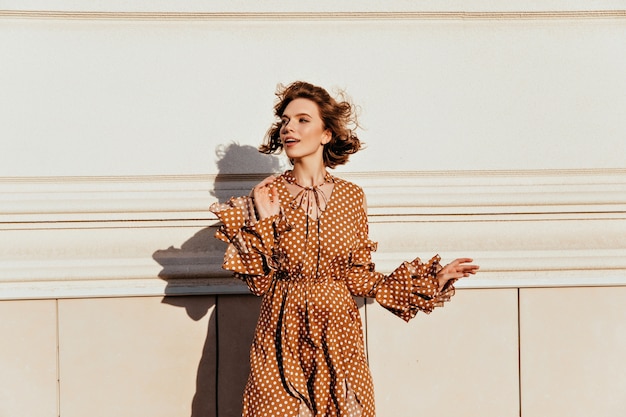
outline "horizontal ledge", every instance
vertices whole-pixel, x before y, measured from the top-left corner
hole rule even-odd
[[[125,297],[149,296],[211,295],[216,294],[245,294],[250,292],[244,283],[233,278],[205,278],[203,279],[181,279],[173,280],[169,283],[155,279],[138,279],[100,280],[94,281],[88,280],[65,282],[34,282],[0,283],[0,300],[41,299]]]
[[[0,186],[27,186],[26,190],[43,185],[52,186],[59,190],[72,189],[84,189],[85,183],[89,189],[93,184],[104,184],[108,187],[125,187],[147,183],[172,184],[173,189],[179,189],[181,184],[188,184],[186,188],[194,188],[207,182],[216,183],[240,183],[257,182],[267,177],[268,173],[264,172],[252,173],[235,173],[221,172],[217,174],[142,175],[96,176],[0,176]],[[489,180],[501,178],[519,179],[550,178],[566,178],[570,181],[581,181],[576,178],[594,178],[594,182],[626,182],[626,168],[573,168],[571,169],[531,169],[509,170],[453,170],[411,171],[387,171],[347,172],[331,171],[333,175],[351,180],[368,179],[374,180],[389,177],[408,179],[418,178],[435,180],[449,178],[459,180],[473,179],[484,180]]]
[[[100,12],[84,11],[8,10],[0,10],[0,18],[43,19],[76,20],[147,20],[151,21],[166,20],[194,20],[198,21],[209,20],[537,20],[560,19],[587,19],[626,18],[626,10],[542,11],[416,11],[334,12],[330,11],[320,12],[184,12],[142,12],[104,11]]]
[[[3,222],[0,215],[0,230],[9,231],[31,231],[78,230],[129,229],[137,230],[146,229],[199,228],[216,227],[220,224],[216,218],[209,213],[178,213],[142,213],[134,217],[121,220],[114,217],[110,219],[104,219],[98,215],[88,216],[84,215],[78,220],[71,214],[56,216],[54,220],[41,220],[39,215],[21,215],[19,221]],[[555,206],[553,211],[540,212],[535,209],[524,212],[497,213],[493,212],[455,213],[411,213],[405,214],[399,209],[388,210],[377,209],[370,206],[368,214],[370,225],[378,224],[409,223],[459,223],[530,222],[567,221],[605,221],[626,220],[626,210],[610,212],[588,211],[559,212]],[[156,220],[160,215],[163,220]]]
[[[220,268],[221,257],[198,254],[163,256],[159,258],[160,265],[150,259],[102,259],[97,262],[90,260],[49,260],[0,263],[0,299],[24,299],[94,297],[145,296],[209,294],[240,294],[249,292],[244,284]],[[626,251],[622,249],[609,250],[591,250],[496,252],[474,253],[482,268],[478,275],[459,281],[458,288],[516,288],[539,287],[626,286]],[[407,253],[394,253],[376,257],[377,270],[388,274],[405,260],[414,257]],[[446,262],[458,256],[454,253],[446,253]]]
[[[379,217],[388,216],[485,216],[516,215],[531,216],[578,215],[583,218],[587,215],[615,216],[626,214],[626,169],[570,170],[397,172],[345,172],[336,175],[361,185],[367,194],[370,215]],[[116,221],[212,221],[216,219],[208,210],[210,204],[233,196],[244,195],[267,174],[182,175],[176,176],[65,177],[0,177],[0,224],[38,227],[63,222],[72,223],[78,227],[92,227],[94,222],[102,222],[103,226]]]
[[[21,282],[0,282],[0,300],[51,299],[76,298],[97,298],[120,297],[154,296],[219,295],[251,293],[243,282],[234,278],[207,278],[189,279],[179,278],[166,281],[155,279],[134,279],[63,281]],[[504,273],[484,272],[479,276],[457,282],[456,287],[460,289],[538,288],[626,286],[626,270],[599,270],[597,271],[554,271],[529,273],[519,272]]]

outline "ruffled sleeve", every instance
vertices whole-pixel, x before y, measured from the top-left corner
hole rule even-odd
[[[418,258],[410,262],[405,262],[395,270],[378,286],[376,294],[376,301],[391,312],[408,322],[413,317],[420,311],[431,313],[435,307],[443,306],[444,302],[449,301],[455,292],[454,280],[450,280],[440,291],[436,275],[442,268],[440,264],[440,258],[437,254],[425,264]]]
[[[420,311],[431,313],[435,307],[441,306],[453,296],[455,291],[453,284],[455,280],[450,280],[443,289],[439,290],[437,274],[442,268],[439,255],[435,256],[426,263],[417,258],[411,262],[405,262],[387,276],[375,271],[375,266],[371,259],[371,253],[377,249],[377,244],[369,239],[367,215],[364,209],[359,211],[357,222],[358,227],[357,244],[351,254],[351,261],[346,282],[352,295],[362,297],[375,297],[376,301],[385,308],[406,321],[410,320]]]
[[[375,264],[372,262],[371,255],[377,248],[377,243],[369,239],[369,228],[367,220],[367,215],[364,208],[357,211],[357,221],[356,246],[351,250],[350,257],[350,266],[346,278],[346,284],[351,294],[358,297],[375,297],[377,288],[385,278],[383,274],[375,271]]]
[[[255,295],[262,295],[269,287],[273,274],[277,267],[277,260],[274,254],[274,248],[278,237],[287,227],[287,223],[281,214],[276,215],[257,221],[254,212],[253,201],[248,197],[231,198],[227,203],[215,203],[210,207],[210,211],[217,215],[222,224],[217,231],[215,237],[229,244],[225,253],[222,267],[227,270],[233,271],[236,277],[244,280]]]

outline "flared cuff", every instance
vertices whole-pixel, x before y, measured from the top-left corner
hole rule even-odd
[[[354,250],[351,254],[351,265],[358,267],[364,267],[364,269],[370,271],[370,272],[375,270],[375,265],[371,259],[371,253],[377,251],[377,242],[372,241],[368,239],[363,242],[361,246]]]
[[[216,232],[215,237],[229,244],[224,256],[223,268],[243,275],[266,275],[271,270],[275,270],[277,266],[273,255],[275,239],[288,228],[283,214],[274,215],[257,221],[255,215],[253,201],[248,197],[231,198],[227,203],[215,203],[210,207],[210,211],[217,215],[222,224]]]
[[[443,268],[440,264],[440,256],[436,255],[425,264],[418,258],[410,262],[405,262],[388,276],[377,292],[376,297],[377,302],[406,321],[410,320],[420,311],[430,313],[437,307],[443,306],[444,302],[449,301],[455,292],[454,281],[449,281],[440,291],[436,274]]]

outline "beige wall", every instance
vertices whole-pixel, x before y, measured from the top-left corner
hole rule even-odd
[[[0,258],[0,416],[237,416],[248,366],[246,357],[260,301],[219,268],[224,245],[212,238],[217,221],[206,209],[212,202],[245,193],[260,178],[289,166],[283,158],[260,156],[255,149],[270,122],[275,84],[302,78],[332,88],[344,88],[361,107],[362,138],[368,146],[337,174],[362,185],[368,196],[372,238],[380,243],[374,258],[380,271],[390,272],[400,261],[439,252],[445,261],[468,254],[483,266],[480,275],[461,284],[456,298],[445,308],[406,324],[369,302],[360,303],[380,417],[422,414],[436,416],[620,416],[626,407],[624,367],[619,366],[626,347],[623,301],[626,284],[626,100],[626,4],[622,1],[407,1],[229,2],[112,1],[102,2],[0,0]]]
[[[428,316],[420,315],[408,325],[373,303],[360,308],[367,323],[367,349],[374,378],[378,416],[413,415],[416,409],[434,416],[520,416],[537,416],[554,415],[585,416],[589,414],[620,417],[626,403],[623,395],[626,379],[621,363],[626,346],[624,287],[594,288],[498,289],[459,290],[452,303]],[[247,355],[259,306],[259,299],[250,295],[202,296],[0,301],[0,330],[2,334],[2,415],[59,416],[105,416],[239,416],[241,397],[248,369]]]

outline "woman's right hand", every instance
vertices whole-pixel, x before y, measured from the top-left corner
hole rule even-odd
[[[269,176],[253,188],[253,196],[257,212],[260,220],[280,213],[280,204],[278,192],[274,183],[277,177]]]

